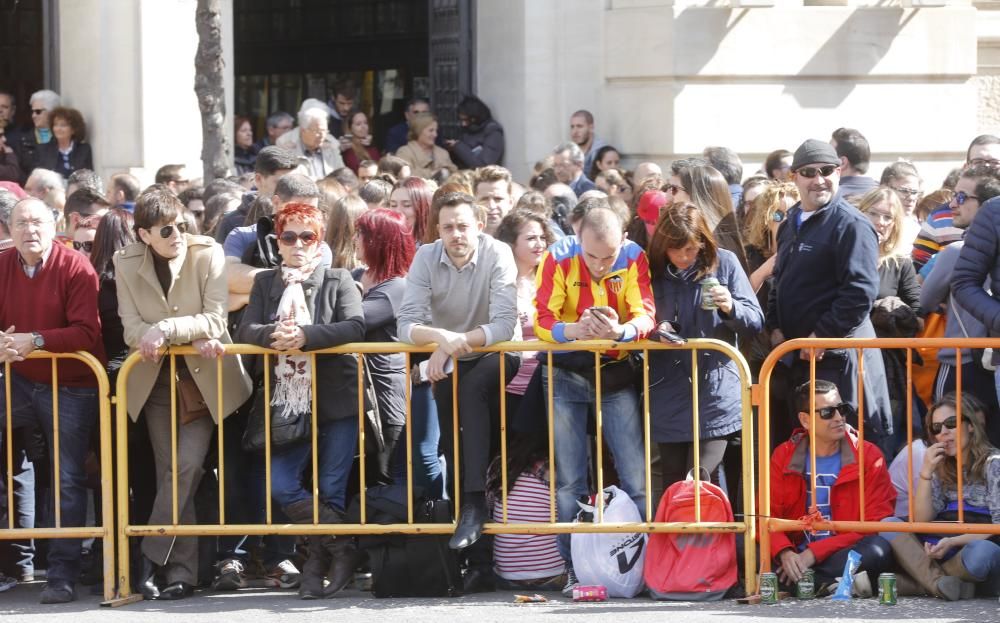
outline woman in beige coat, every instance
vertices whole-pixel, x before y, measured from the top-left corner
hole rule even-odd
[[[173,523],[173,474],[171,450],[171,387],[169,358],[162,357],[161,348],[172,345],[192,344],[202,355],[176,358],[177,376],[191,376],[212,415],[182,424],[177,414],[177,483],[178,517],[181,524],[195,524],[193,496],[202,476],[202,466],[211,440],[215,421],[235,411],[250,395],[250,382],[237,356],[225,357],[222,362],[223,384],[222,411],[218,412],[217,363],[213,360],[225,353],[225,343],[231,343],[226,327],[227,284],[225,279],[223,249],[210,238],[187,234],[181,202],[167,190],[149,190],[138,198],[134,214],[137,237],[141,240],[122,249],[114,258],[119,307],[126,342],[133,351],[138,350],[143,359],[130,371],[127,388],[127,409],[132,420],[144,413],[156,462],[157,494],[148,524],[160,525]],[[197,537],[147,537],[142,542],[143,562],[140,590],[147,599],[177,599],[191,595],[197,579]],[[167,584],[161,589],[160,578]]]
[[[412,170],[412,175],[429,179],[442,168],[454,173],[458,168],[451,159],[448,151],[436,145],[438,126],[437,118],[430,113],[417,116],[411,124],[408,137],[410,142],[398,149],[395,155],[409,163]]]

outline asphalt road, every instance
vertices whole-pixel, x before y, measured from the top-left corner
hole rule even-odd
[[[74,603],[62,605],[41,605],[37,603],[42,583],[37,581],[0,594],[0,620],[4,623],[24,622],[53,623],[143,623],[173,620],[194,623],[242,622],[251,623],[371,622],[391,621],[395,623],[426,622],[524,623],[565,621],[570,617],[578,621],[639,623],[647,621],[679,623],[710,621],[733,623],[774,620],[790,623],[911,621],[917,623],[1000,622],[1000,605],[995,598],[950,603],[930,598],[901,598],[897,607],[882,606],[874,599],[833,602],[827,599],[805,602],[789,600],[773,606],[749,606],[730,601],[710,603],[653,602],[647,598],[616,599],[603,603],[575,603],[556,593],[545,593],[550,602],[535,604],[514,604],[512,592],[485,593],[453,599],[377,599],[366,593],[350,590],[326,601],[300,601],[294,592],[245,589],[235,593],[198,592],[194,597],[177,602],[141,602],[117,608],[101,608],[99,596],[84,594]]]

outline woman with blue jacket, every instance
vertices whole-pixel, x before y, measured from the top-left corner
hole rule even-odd
[[[691,203],[675,203],[661,214],[650,244],[649,257],[659,330],[669,330],[685,338],[714,338],[733,344],[762,329],[764,317],[755,294],[735,254],[719,248],[701,212]],[[684,478],[693,465],[692,402],[692,362],[689,350],[659,350],[650,352],[650,394],[652,438],[659,446],[664,488]],[[700,433],[700,465],[714,475],[722,461],[728,440],[742,429],[740,378],[736,364],[727,355],[702,349],[697,354]],[[717,285],[702,287],[705,279],[715,279]]]

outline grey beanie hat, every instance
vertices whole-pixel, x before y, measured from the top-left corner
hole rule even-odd
[[[794,154],[791,169],[794,171],[803,166],[813,164],[826,164],[841,165],[841,160],[832,145],[827,142],[815,139],[808,139],[800,145]]]

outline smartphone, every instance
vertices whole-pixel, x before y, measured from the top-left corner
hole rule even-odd
[[[658,325],[654,335],[662,341],[674,344],[682,344],[686,343],[686,339],[677,332],[676,327],[671,323],[667,322],[663,322]]]
[[[342,140],[348,140],[348,141],[353,139],[353,135],[351,134],[343,134],[341,137]]]
[[[419,377],[418,382],[423,383],[429,381],[427,371],[429,360],[424,360],[419,363],[418,366]],[[445,374],[452,374],[454,367],[454,360],[449,357],[444,366],[444,370]]]
[[[592,313],[601,315],[603,317],[608,319],[613,318],[615,314],[612,308],[608,306],[597,306],[589,308]]]

